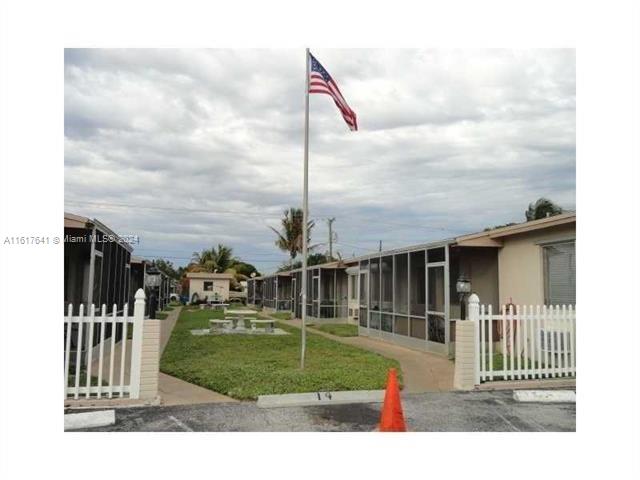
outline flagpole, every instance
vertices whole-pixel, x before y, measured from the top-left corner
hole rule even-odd
[[[303,210],[302,233],[302,308],[301,319],[302,323],[301,332],[301,351],[300,368],[304,369],[305,363],[306,341],[306,325],[307,303],[307,259],[308,241],[307,237],[308,211],[308,161],[309,139],[309,78],[310,74],[309,53],[309,48],[307,48],[305,54],[306,69],[305,92],[305,125],[304,148],[304,165]]]

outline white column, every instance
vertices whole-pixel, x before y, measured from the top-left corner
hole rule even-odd
[[[479,370],[478,353],[477,349],[479,344],[478,334],[479,320],[479,299],[477,295],[473,294],[469,297],[468,320],[456,320],[456,327],[455,356],[454,381],[454,388],[460,390],[473,390],[475,385],[479,384]]]
[[[479,341],[480,343],[479,334],[479,330],[480,322],[479,324],[480,309],[479,298],[477,294],[473,293],[469,296],[468,303],[468,309],[469,319],[474,325],[474,355],[473,359],[474,363],[474,376],[476,384],[480,384],[480,369],[478,353]]]
[[[142,353],[143,331],[145,304],[145,294],[143,289],[138,289],[135,295],[134,311],[133,316],[133,336],[132,343],[131,366],[130,393],[130,398],[137,399],[140,394],[140,380]],[[127,340],[123,338],[123,343]]]

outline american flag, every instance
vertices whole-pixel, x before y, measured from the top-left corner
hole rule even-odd
[[[327,94],[331,96],[347,124],[352,131],[357,131],[357,121],[355,112],[348,106],[337,85],[327,71],[318,61],[314,56],[309,53],[310,61],[309,93],[314,93]]]

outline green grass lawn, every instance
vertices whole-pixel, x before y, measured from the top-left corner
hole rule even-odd
[[[228,310],[243,309],[243,310],[246,309],[255,310],[254,308],[250,307],[247,306],[241,303],[235,302],[234,303],[230,303],[228,307],[227,308]]]
[[[277,313],[264,314],[264,316],[269,316],[273,318],[275,318],[279,320],[290,320],[291,318],[291,312],[275,312]]]
[[[82,369],[80,373],[79,386],[86,386],[87,378],[85,369]],[[75,387],[75,374],[70,373],[68,377],[68,382],[67,386],[71,387]],[[91,375],[91,381],[90,386],[98,386],[98,376]],[[106,379],[102,379],[102,386],[108,386],[108,382]]]
[[[492,354],[493,358],[493,363],[492,367],[494,371],[499,371],[503,370],[506,361],[506,368],[509,369],[511,368],[511,356],[505,356],[500,353],[494,353]],[[527,363],[527,368],[538,368],[539,362],[534,362],[530,359],[526,359]],[[489,357],[488,353],[485,353],[485,364],[488,369],[489,363]],[[525,359],[522,355],[520,358],[520,367],[524,368],[525,363]],[[517,359],[515,356],[513,359],[514,364],[514,370],[517,366]],[[540,364],[543,369],[545,364]]]
[[[162,310],[165,312],[173,311],[175,309],[171,306],[164,306],[166,307]]]
[[[207,328],[209,318],[222,318],[222,311],[190,311],[183,308],[161,360],[161,371],[184,380],[238,399],[256,399],[258,395],[321,391],[384,389],[388,368],[395,367],[400,371],[398,362],[367,351],[339,343],[312,333],[307,333],[307,354],[305,371],[299,369],[300,343],[300,329],[278,323],[279,327],[291,334],[286,336],[230,335],[192,336],[189,330]]]
[[[319,330],[331,334],[338,336],[347,337],[358,336],[358,326],[350,324],[330,323],[324,323],[313,327]]]
[[[156,316],[155,314],[156,319],[163,320],[167,318],[168,314],[169,313],[157,312],[156,311]]]

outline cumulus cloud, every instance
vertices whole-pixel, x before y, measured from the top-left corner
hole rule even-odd
[[[523,220],[527,204],[545,195],[568,209],[575,208],[575,52],[571,50],[375,50],[347,49],[314,51],[339,84],[350,105],[358,113],[360,132],[350,133],[328,96],[311,95],[310,170],[310,214],[317,222],[313,242],[323,242],[328,233],[322,218],[335,215],[340,251],[344,257],[377,249],[378,241],[389,248],[446,238],[497,224]],[[118,232],[141,236],[135,252],[145,257],[166,257],[184,265],[192,252],[221,242],[234,246],[235,252],[264,271],[272,270],[287,257],[276,249],[269,225],[276,226],[284,208],[301,205],[303,141],[304,71],[300,50],[67,49],[65,57],[65,209],[100,219]]]

